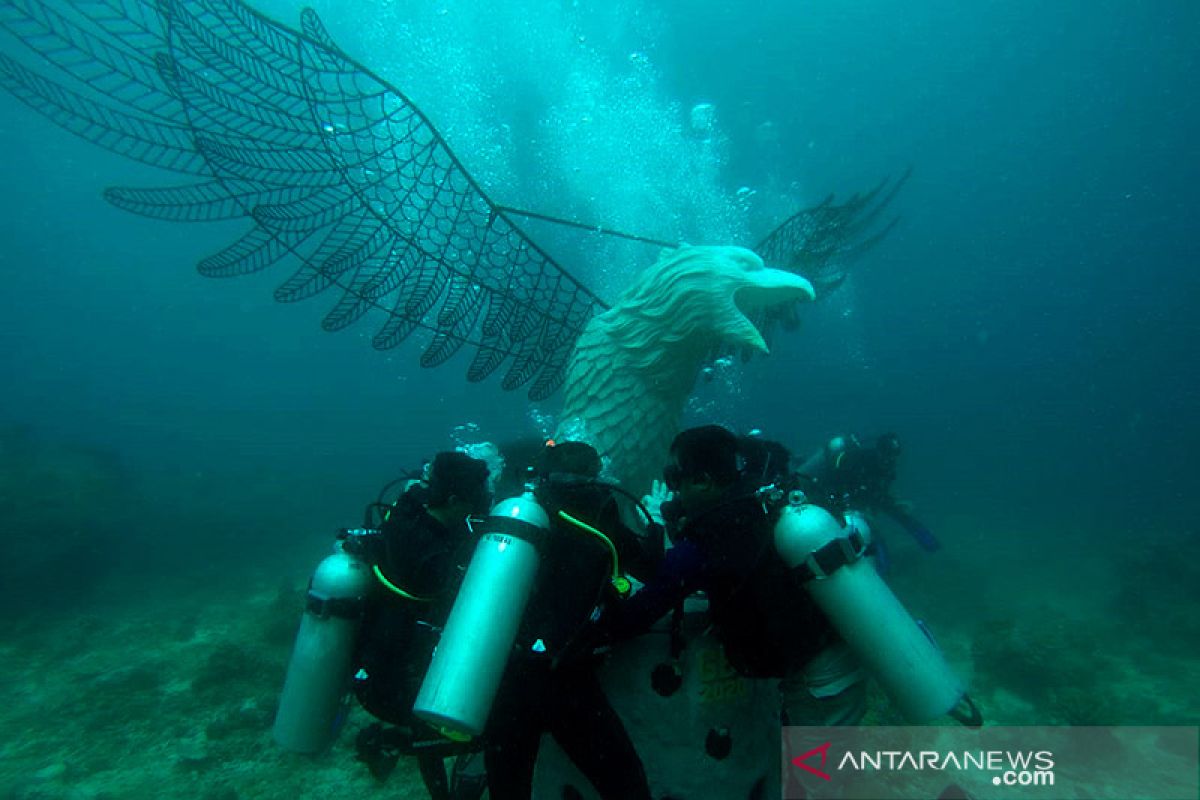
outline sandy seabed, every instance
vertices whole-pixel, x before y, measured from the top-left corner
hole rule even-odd
[[[152,581],[111,578],[108,592],[100,586],[84,610],[34,610],[0,619],[0,800],[187,798],[218,800],[293,798],[425,798],[413,765],[403,761],[385,784],[377,783],[354,757],[354,734],[372,719],[355,707],[332,750],[314,758],[281,753],[271,740],[269,728],[302,602],[303,578],[250,570],[240,576],[225,570],[219,582],[203,576],[159,576]],[[1075,561],[1075,575],[1095,571],[1096,592],[1066,596],[1052,564],[1033,570],[996,552],[984,562],[944,553],[928,558],[902,554],[896,589],[928,617],[952,664],[966,676],[990,723],[1011,725],[1080,724],[1194,725],[1200,718],[1200,628],[1193,589],[1184,585],[1149,593],[1107,578],[1103,556]],[[869,722],[895,723],[882,695],[873,692]]]

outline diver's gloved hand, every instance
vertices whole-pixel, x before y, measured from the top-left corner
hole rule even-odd
[[[664,524],[662,509],[663,503],[671,499],[672,494],[667,488],[666,484],[659,480],[653,480],[650,493],[642,497],[642,502],[654,522],[660,525]]]

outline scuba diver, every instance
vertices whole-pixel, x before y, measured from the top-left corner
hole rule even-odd
[[[432,800],[476,800],[483,792],[483,776],[466,776],[456,767],[454,792],[446,774],[444,758],[477,749],[446,740],[412,714],[414,699],[454,596],[474,537],[470,530],[469,516],[487,513],[490,500],[488,464],[460,452],[439,452],[419,480],[410,480],[395,503],[384,503],[384,495],[404,477],[384,487],[377,501],[368,506],[363,528],[340,530],[334,553],[321,562],[311,580],[274,727],[273,737],[286,751],[315,753],[328,748],[345,717],[347,689],[351,689],[364,709],[383,722],[363,728],[356,742],[359,757],[379,781],[386,780],[401,755],[414,755]]]
[[[876,438],[873,446],[866,446],[855,436],[836,436],[806,460],[798,471],[808,482],[806,490],[834,508],[886,515],[898,524],[927,552],[936,552],[942,544],[925,525],[892,495],[891,487],[896,478],[898,461],[902,451],[898,435],[886,433]],[[873,545],[879,568],[886,572],[888,561],[885,543],[876,534]]]
[[[412,483],[392,506],[385,508],[377,536],[361,537],[359,555],[372,563],[377,583],[368,597],[355,656],[354,692],[361,706],[381,722],[361,731],[357,743],[359,757],[379,780],[387,778],[401,753],[415,755],[422,778],[433,800],[446,800],[452,797],[442,759],[469,749],[443,739],[411,714],[413,703],[456,591],[474,539],[467,520],[487,513],[491,499],[488,464],[458,451],[439,452],[427,469],[425,480]],[[471,789],[464,787],[452,796],[457,798],[472,796]],[[471,783],[460,774],[456,784]],[[479,785],[472,793],[476,798],[483,789]]]
[[[600,479],[601,461],[595,449],[583,442],[548,443],[534,464],[533,496],[549,518],[549,531],[542,544],[540,566],[488,719],[484,738],[489,791],[492,800],[527,800],[531,797],[534,768],[543,733],[549,733],[605,800],[648,800],[651,796],[644,769],[621,720],[602,691],[596,672],[600,659],[583,634],[599,610],[621,602],[630,587],[624,571],[643,579],[653,572],[662,549],[654,525],[641,535],[622,521],[623,490]]]
[[[796,586],[792,571],[774,552],[773,517],[759,489],[787,481],[789,455],[783,445],[755,437],[738,437],[721,426],[709,425],[682,431],[670,446],[672,462],[664,471],[664,483],[674,497],[662,504],[661,512],[674,547],[668,551],[656,577],[600,624],[617,640],[636,634],[681,603],[688,594],[702,590],[708,597],[710,618],[731,665],[744,676],[785,678],[784,718],[796,725],[854,725],[865,715],[864,675],[817,604]]]
[[[674,496],[660,507],[674,547],[666,553],[657,575],[629,600],[611,608],[596,626],[606,641],[617,642],[641,634],[695,591],[707,595],[709,619],[731,665],[745,677],[780,679],[781,719],[790,726],[858,725],[866,711],[865,676],[873,675],[910,721],[921,722],[948,713],[968,725],[979,724],[978,713],[925,631],[911,618],[866,558],[869,532],[819,495],[808,496],[788,473],[785,448],[774,442],[740,439],[721,426],[709,425],[683,431],[673,441],[663,481]]]

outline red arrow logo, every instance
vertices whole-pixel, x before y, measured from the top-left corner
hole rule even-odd
[[[826,763],[831,742],[828,742],[818,747],[811,749],[803,754],[792,759],[791,763],[796,766],[804,770],[825,780],[831,780],[831,775],[804,762],[811,757],[819,754],[820,758],[820,766],[824,767]]]

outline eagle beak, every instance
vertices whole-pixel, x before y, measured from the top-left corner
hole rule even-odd
[[[735,290],[733,296],[734,312],[732,322],[728,327],[724,339],[732,344],[748,346],[759,353],[767,354],[769,349],[761,332],[751,320],[761,318],[762,312],[769,308],[803,300],[812,301],[815,297],[814,288],[808,280],[797,274],[773,268],[764,268],[744,273],[746,283]]]

